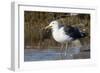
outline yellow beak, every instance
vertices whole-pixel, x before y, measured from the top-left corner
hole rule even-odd
[[[53,26],[49,26],[49,25],[44,28],[46,29],[51,28]]]

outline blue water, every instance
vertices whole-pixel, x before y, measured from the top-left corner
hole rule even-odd
[[[76,54],[80,53],[80,49],[76,48],[77,49],[73,48],[75,49],[69,49],[66,53],[66,54],[65,56],[65,52],[63,52],[51,49],[46,49],[41,51],[41,50],[27,49],[25,49],[24,54],[24,61],[39,61],[52,60],[56,60],[69,59],[73,59],[75,54]]]

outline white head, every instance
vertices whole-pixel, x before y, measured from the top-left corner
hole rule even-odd
[[[54,29],[52,28],[58,28],[59,23],[57,23],[59,22],[55,20],[55,21],[50,22],[50,24],[49,25],[45,27],[45,29],[50,28]]]

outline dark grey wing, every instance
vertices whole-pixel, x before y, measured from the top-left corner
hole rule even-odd
[[[82,38],[86,36],[86,33],[85,32],[81,32],[79,28],[70,26],[66,26],[68,27],[64,27],[64,31],[67,32],[65,33],[74,39],[77,39]]]
[[[64,26],[64,30],[66,34],[67,35],[71,35],[74,30],[75,29],[71,26]]]

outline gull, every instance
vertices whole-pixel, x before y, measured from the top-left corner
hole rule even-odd
[[[67,53],[68,47],[69,42],[75,40],[86,36],[86,34],[85,33],[80,31],[77,27],[68,26],[66,27],[58,22],[59,21],[55,20],[51,22],[50,23],[49,25],[45,27],[45,29],[50,28],[51,28],[52,32],[51,30],[53,38],[56,42],[57,42],[62,44],[61,49],[62,51],[63,49],[63,44],[66,43],[65,53],[64,53],[66,57]]]

